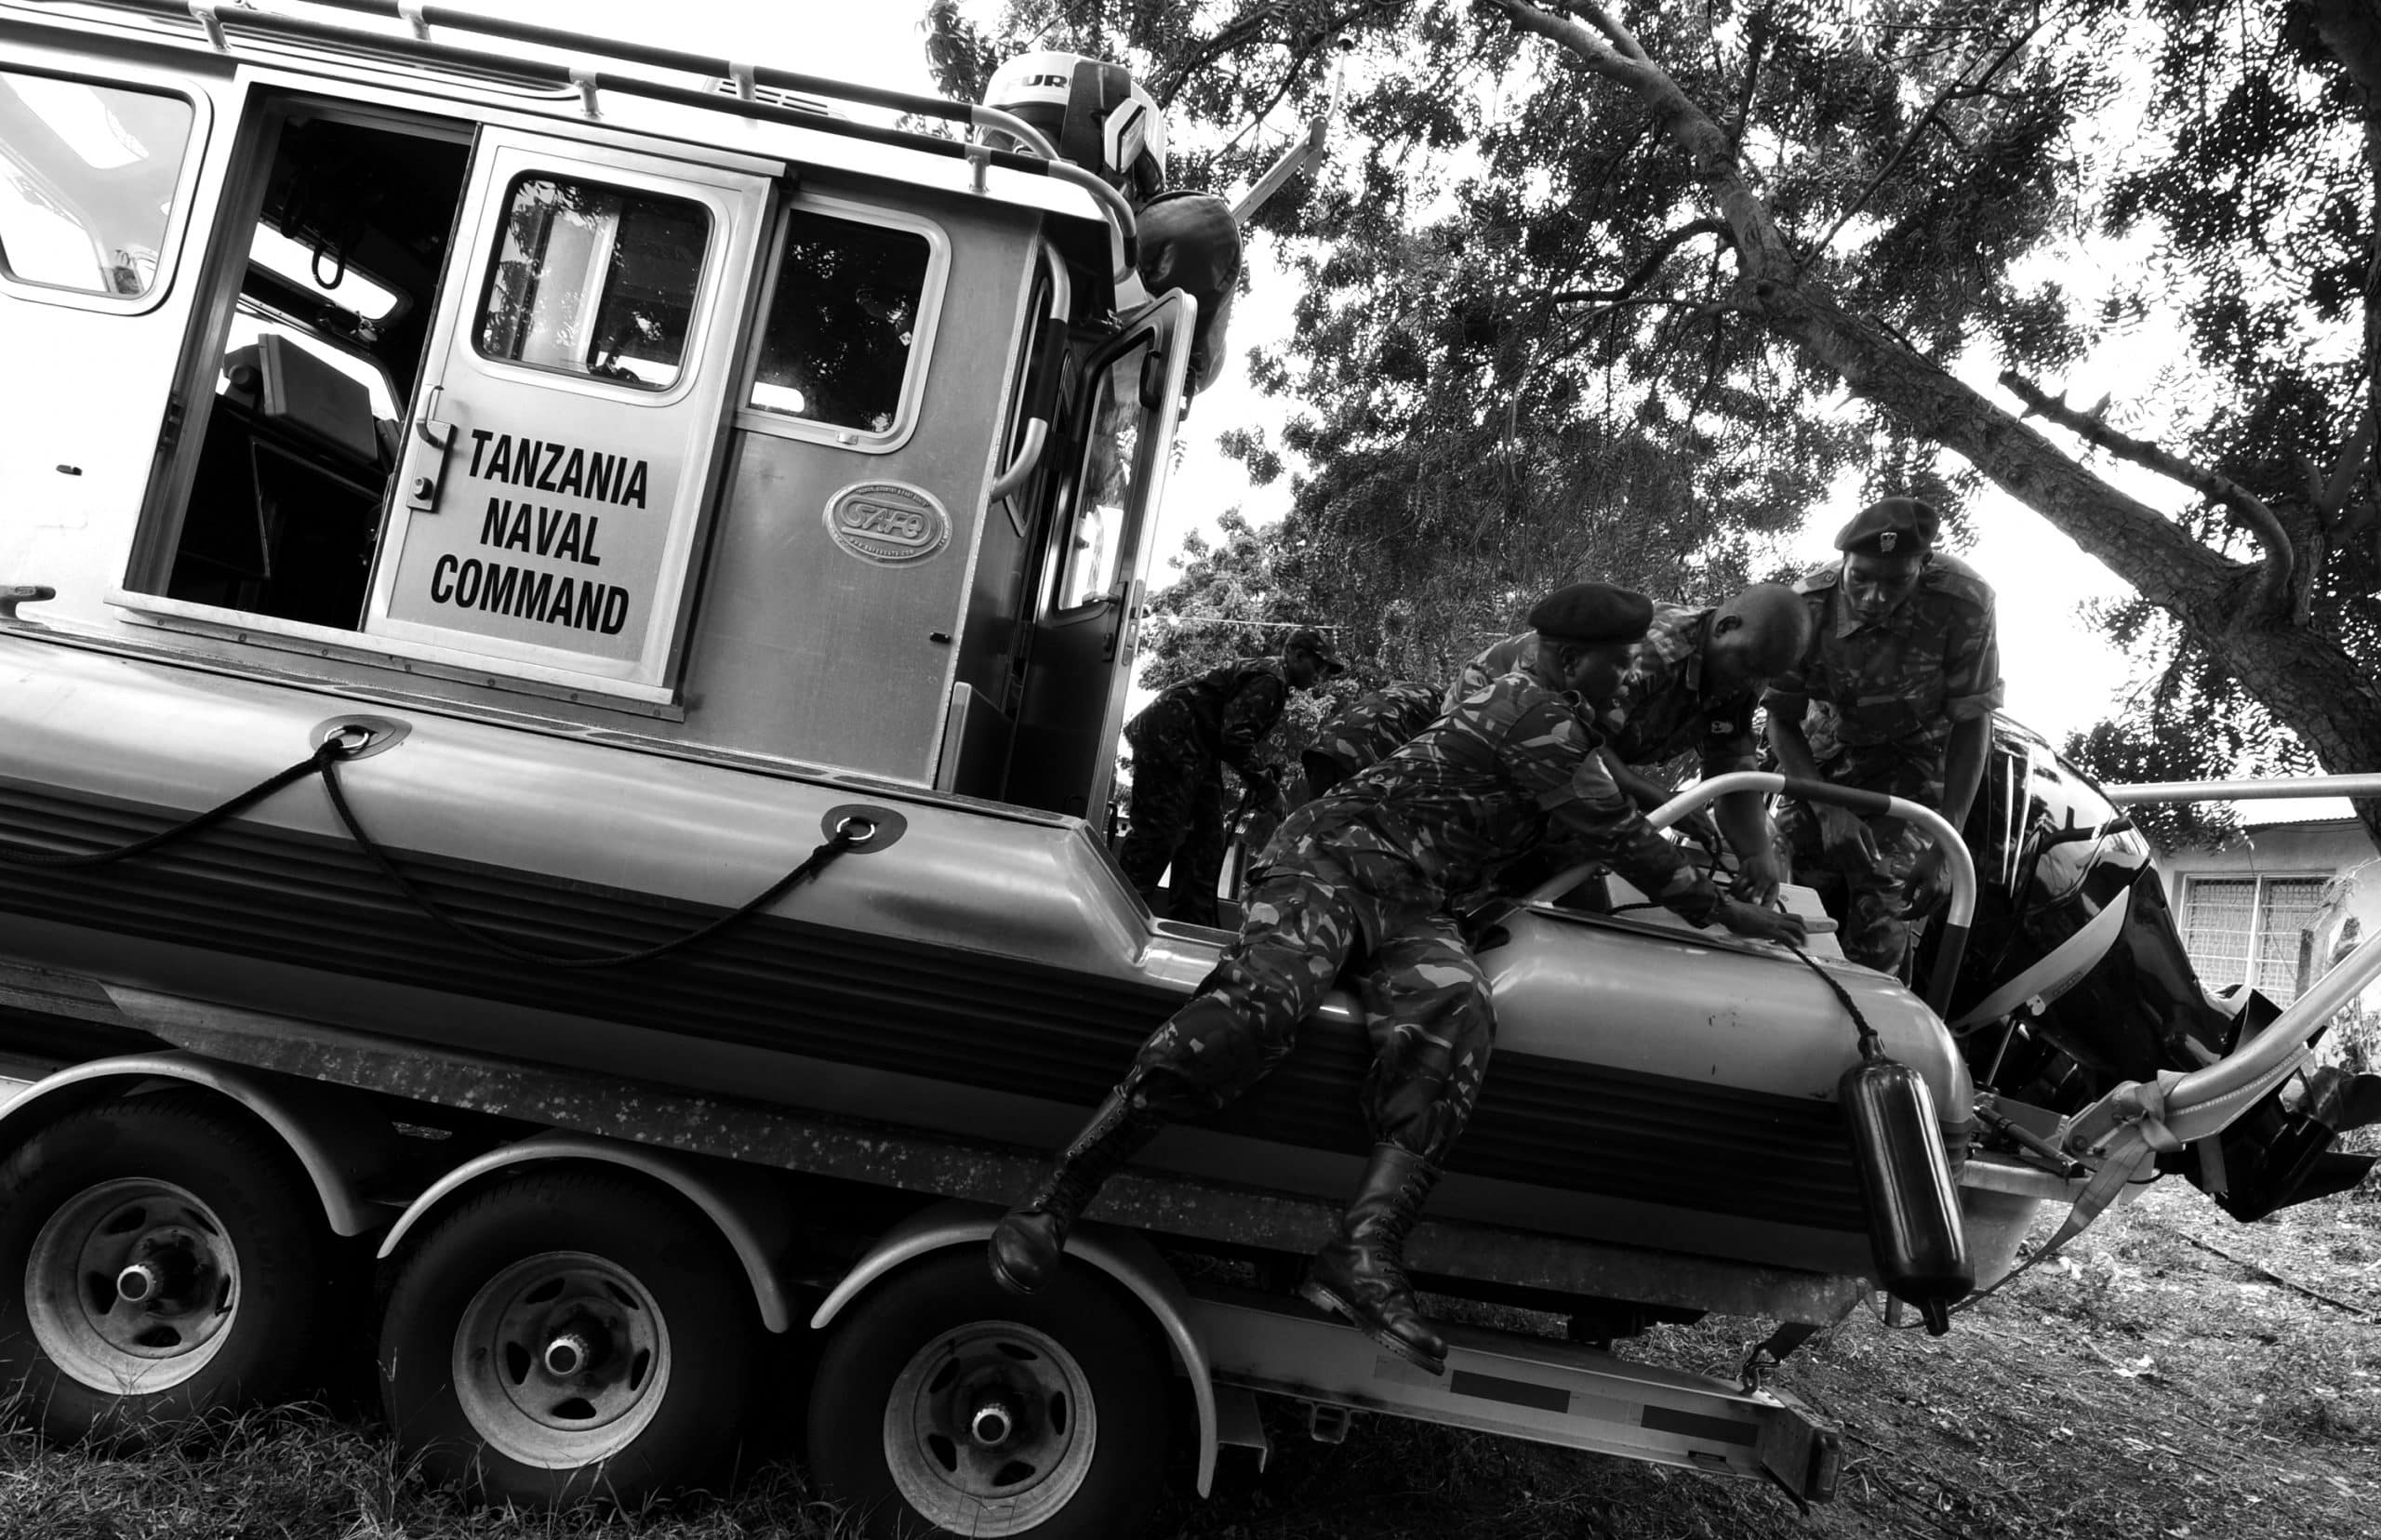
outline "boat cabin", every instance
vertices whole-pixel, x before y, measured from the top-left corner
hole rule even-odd
[[[986,110],[493,21],[366,0],[270,13],[156,0],[0,1],[0,625],[73,645],[687,756],[822,770],[1095,818],[1105,806],[1154,512],[1180,407],[1195,305],[1180,294],[1148,303],[1132,283],[1130,206],[1081,167],[985,143]],[[888,104],[950,131],[893,128],[853,114]]]

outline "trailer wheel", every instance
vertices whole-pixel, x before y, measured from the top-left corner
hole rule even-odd
[[[516,1177],[468,1198],[409,1253],[393,1284],[383,1319],[379,1354],[383,1407],[400,1443],[434,1480],[472,1490],[490,1500],[550,1507],[599,1496],[632,1507],[668,1490],[699,1483],[733,1445],[750,1400],[756,1316],[749,1290],[716,1232],[681,1204],[636,1181],[601,1172],[552,1171]]]
[[[317,1197],[286,1149],[206,1093],[166,1093],[128,1097],[68,1114],[29,1138],[0,1167],[0,1391],[20,1392],[27,1417],[47,1435],[63,1440],[136,1434],[146,1427],[228,1408],[285,1399],[303,1387],[327,1308],[329,1247]]]
[[[874,1537],[1031,1535],[1036,1540],[1114,1540],[1143,1529],[1163,1477],[1173,1389],[1170,1363],[1128,1306],[1082,1269],[1071,1267],[1040,1294],[1020,1299],[997,1289],[978,1247],[932,1257],[894,1277],[852,1306],[821,1357],[808,1416],[810,1466],[828,1495],[855,1508]]]

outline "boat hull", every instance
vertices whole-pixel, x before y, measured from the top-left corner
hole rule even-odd
[[[17,735],[0,763],[0,841],[12,847],[88,851],[152,834],[305,756],[311,737],[362,712],[403,726],[402,741],[339,772],[365,830],[441,909],[518,946],[579,957],[636,950],[710,923],[801,861],[850,809],[874,814],[887,831],[738,926],[672,956],[623,967],[548,967],[493,952],[416,906],[339,827],[319,785],[294,785],[231,823],[131,862],[68,871],[16,871],[0,895],[0,954],[111,983],[449,1049],[1038,1149],[1062,1139],[1212,962],[1224,938],[1152,923],[1083,823],[820,771],[645,751],[569,732],[412,710],[1,636]],[[1789,956],[1673,926],[1524,910],[1483,944],[1501,1018],[1495,1066],[1434,1211],[1516,1228],[1840,1276],[1867,1270],[1867,1231],[1832,1084],[1856,1055],[1854,1029],[1824,985]],[[1345,1011],[1325,1011],[1278,1073],[1219,1117],[1164,1135],[1148,1162],[1186,1175],[1319,1196],[1345,1193],[1367,1142],[1356,1098],[1371,1044]],[[1836,975],[1948,1109],[1967,1106],[1965,1073],[1940,1023],[1890,980],[1839,964]]]

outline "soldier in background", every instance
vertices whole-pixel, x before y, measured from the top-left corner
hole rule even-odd
[[[1311,744],[1300,753],[1309,800],[1327,791],[1350,776],[1379,762],[1425,729],[1441,714],[1440,693],[1423,684],[1394,680],[1375,690],[1361,694],[1324,717]]]
[[[1155,912],[1159,879],[1173,868],[1167,918],[1214,927],[1225,847],[1221,766],[1229,765],[1260,793],[1273,790],[1270,773],[1254,763],[1255,750],[1278,723],[1292,689],[1304,689],[1345,668],[1319,631],[1302,628],[1290,632],[1281,657],[1241,659],[1167,688],[1124,728],[1134,763],[1130,826],[1116,856],[1126,875]]]
[[[1769,740],[1783,774],[1901,797],[1939,812],[1956,829],[1963,825],[1981,780],[1992,712],[2002,699],[1992,590],[1972,567],[1934,547],[1940,515],[1922,499],[1894,496],[1862,510],[1835,537],[1841,561],[1809,573],[1795,585],[1813,623],[1813,639],[1796,668],[1777,677],[1765,697]],[[1904,969],[1910,950],[1911,913],[1930,904],[1941,883],[1941,856],[1921,833],[1896,818],[1861,816],[1835,804],[1788,800],[1778,819],[1798,872],[1818,888],[1842,924],[1841,943],[1847,957],[1889,973]]]
[[[1104,1181],[1165,1123],[1215,1111],[1254,1084],[1289,1053],[1299,1026],[1348,965],[1377,1052],[1362,1095],[1376,1147],[1337,1235],[1314,1258],[1302,1292],[1313,1303],[1349,1317],[1377,1343],[1430,1372],[1443,1373],[1445,1344],[1419,1311],[1403,1269],[1403,1242],[1476,1101],[1493,1040],[1493,1010],[1485,977],[1450,912],[1451,899],[1552,835],[1590,846],[1655,898],[1697,924],[1715,922],[1744,936],[1800,940],[1800,921],[1721,896],[1611,783],[1596,755],[1595,712],[1610,699],[1653,613],[1642,594],[1583,583],[1552,594],[1530,614],[1538,640],[1533,674],[1500,677],[1391,755],[1297,810],[1284,823],[1253,869],[1243,929],[1196,995],[1155,1032],[1035,1193],[999,1222],[990,1241],[990,1267],[1004,1287],[1030,1294],[1056,1273],[1071,1226]]]
[[[1758,766],[1752,712],[1770,679],[1790,668],[1807,648],[1812,627],[1799,595],[1782,584],[1754,584],[1716,608],[1656,603],[1651,625],[1602,721],[1607,772],[1639,807],[1649,812],[1669,799],[1673,788],[1640,771],[1693,751],[1704,778]],[[1740,890],[1759,903],[1770,900],[1783,878],[1777,839],[1758,793],[1723,797],[1716,809],[1718,828],[1738,857]],[[1532,634],[1526,632],[1494,644],[1468,664],[1443,702],[1448,707],[1503,673],[1530,668],[1535,660]]]

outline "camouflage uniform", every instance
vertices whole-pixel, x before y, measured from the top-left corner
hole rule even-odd
[[[1441,711],[1450,711],[1500,677],[1511,673],[1533,674],[1537,659],[1537,635],[1534,631],[1521,632],[1491,645],[1468,662],[1442,698]]]
[[[1449,912],[1449,896],[1481,886],[1495,870],[1554,835],[1589,844],[1667,906],[1700,923],[1718,908],[1719,895],[1633,808],[1593,755],[1599,737],[1575,700],[1517,675],[1498,678],[1380,763],[1291,814],[1254,866],[1244,928],[1200,991],[1145,1043],[1121,1088],[1136,1105],[1176,1118],[1213,1111],[1247,1088],[1290,1051],[1298,1027],[1352,960],[1354,984],[1377,1048],[1363,1096],[1375,1138],[1436,1162],[1460,1132],[1477,1097],[1494,1037],[1493,1008],[1484,976]]]
[[[1379,689],[1357,697],[1324,718],[1311,745],[1301,753],[1317,794],[1380,761],[1430,725],[1442,712],[1439,695],[1425,686],[1408,682],[1391,682]]]
[[[1632,766],[1657,765],[1691,750],[1697,754],[1704,777],[1758,767],[1752,721],[1756,694],[1748,689],[1706,696],[1703,684],[1703,649],[1715,609],[1656,603],[1652,622],[1615,697],[1598,719],[1597,727],[1621,763]],[[1494,644],[1467,664],[1448,697],[1450,704],[1466,693],[1475,693],[1502,673],[1535,670],[1537,634],[1525,631]],[[1518,891],[1595,856],[1568,842],[1555,841],[1535,859],[1516,866],[1500,891]]]
[[[1705,691],[1703,653],[1716,609],[1656,603],[1652,625],[1603,721],[1610,747],[1625,765],[1656,765],[1690,750],[1696,752],[1703,777],[1756,768],[1757,751],[1751,721],[1758,693],[1746,687],[1722,693]]]
[[[1898,796],[1936,810],[1943,804],[1948,748],[1956,724],[1989,715],[2002,700],[1991,587],[1956,556],[1933,551],[1916,591],[1877,623],[1860,625],[1839,591],[1840,562],[1814,571],[1796,583],[1814,621],[1813,642],[1795,670],[1774,680],[1762,700],[1771,712],[1802,718],[1805,736],[1823,777],[1837,784]],[[1828,893],[1843,923],[1840,941],[1847,957],[1887,972],[1898,971],[1909,950],[1912,924],[1908,916],[1907,884],[1928,841],[1898,818],[1866,818],[1882,859],[1872,868],[1856,851],[1826,852],[1815,811],[1790,798],[1782,803],[1778,825],[1798,873]]]
[[[1130,826],[1116,856],[1128,879],[1148,897],[1170,865],[1173,870],[1168,917],[1212,927],[1217,922],[1216,898],[1225,850],[1220,763],[1245,773],[1257,746],[1280,720],[1290,690],[1280,658],[1242,659],[1170,687],[1128,723],[1124,732],[1135,761]]]
[[[1610,748],[1626,765],[1658,764],[1690,750],[1697,752],[1704,777],[1757,767],[1757,751],[1752,726],[1755,692],[1745,690],[1706,695],[1703,684],[1703,652],[1715,609],[1656,603],[1653,620],[1616,694],[1597,723]],[[1504,673],[1533,671],[1536,659],[1536,632],[1523,632],[1490,646],[1467,664],[1443,702],[1446,710]]]

